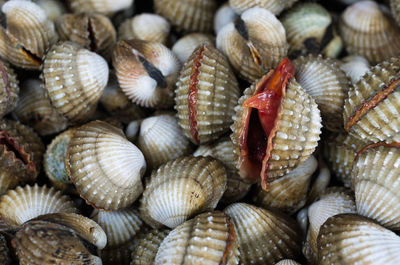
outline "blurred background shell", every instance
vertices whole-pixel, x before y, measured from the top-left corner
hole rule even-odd
[[[91,13],[99,13],[104,14],[110,16],[114,14],[115,12],[129,8],[134,2],[134,0],[67,0],[70,7],[74,13],[86,12]]]
[[[400,25],[400,1],[398,0],[392,0],[388,1],[390,2],[391,13],[392,13],[394,19],[397,21],[398,25]]]
[[[274,14],[277,15],[283,11],[283,10],[288,8],[292,6],[298,0],[229,0],[229,3],[233,10],[234,9],[236,13],[241,14],[250,8],[255,7],[259,7],[264,8],[268,10]]]
[[[54,22],[56,22],[59,17],[65,13],[66,13],[66,6],[64,5],[64,1],[60,0],[34,0],[35,3],[43,9],[46,14],[47,18],[53,21]]]
[[[183,65],[197,48],[197,47],[206,43],[212,45],[214,45],[215,41],[215,37],[209,34],[199,33],[190,33],[185,35],[176,41],[172,47],[172,50],[176,55]]]
[[[16,107],[18,100],[18,95],[20,91],[19,86],[19,82],[16,75],[13,70],[7,62],[0,60],[0,73],[1,77],[0,84],[0,120],[4,116],[10,112]]]
[[[358,56],[347,56],[341,59],[342,63],[343,62],[340,66],[340,67],[346,74],[349,78],[351,78],[352,83],[355,84],[364,76],[364,74],[368,72],[370,68],[370,64],[369,63],[364,57]]]

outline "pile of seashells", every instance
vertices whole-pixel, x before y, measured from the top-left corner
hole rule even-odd
[[[155,0],[2,0],[0,4],[0,212],[0,264],[120,264],[124,265],[177,264],[400,264],[400,174],[400,0],[374,1],[335,0],[315,2],[291,0]]]

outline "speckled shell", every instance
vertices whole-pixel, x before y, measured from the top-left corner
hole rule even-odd
[[[170,230],[168,229],[154,229],[146,233],[140,238],[131,255],[131,261],[130,265],[153,265],[155,261],[156,254],[160,245],[166,236],[169,234]]]
[[[235,234],[233,225],[228,216],[221,212],[207,212],[199,215],[192,219],[187,221],[171,231],[161,244],[157,253],[154,265],[168,264],[171,265],[187,265],[191,264],[202,265],[217,265],[221,264],[232,265],[239,263],[239,252],[237,242],[237,235]]]
[[[253,201],[262,207],[267,208],[274,208],[292,214],[296,212],[305,205],[310,182],[313,174],[317,168],[318,163],[314,156],[310,156],[310,157],[289,173],[283,177],[271,182],[269,191],[264,191],[259,185],[253,197]]]
[[[101,265],[102,263],[100,258],[91,254],[74,230],[65,226],[53,223],[42,221],[34,221],[24,224],[22,227],[16,234],[11,243],[16,252],[20,265],[37,264],[47,265],[54,264],[71,264],[82,265],[86,264]]]
[[[194,0],[154,0],[154,9],[156,13],[164,17],[170,21],[171,25],[175,27],[178,31],[191,32],[198,32],[211,33],[213,25],[213,17],[217,7],[217,3],[213,0],[200,0],[202,1]]]
[[[312,96],[317,104],[322,116],[323,123],[327,129],[334,131],[343,131],[343,111],[344,101],[347,96],[348,91],[351,84],[350,81],[345,74],[340,68],[338,62],[332,59],[323,59],[321,55],[316,56],[312,55],[309,55],[305,57],[300,57],[293,61],[296,71],[295,77],[298,83],[305,89],[308,94]]]
[[[43,9],[36,4],[30,1],[15,0],[6,2],[2,7],[2,12],[6,14],[7,28],[1,27],[0,32],[0,56],[4,58],[14,65],[22,68],[39,70],[42,63],[42,57],[50,46],[57,41],[58,37],[53,22],[47,18],[46,14]]]
[[[216,43],[217,48],[225,54],[233,67],[240,76],[250,82],[254,81],[262,76],[264,72],[277,66],[282,59],[286,56],[288,47],[286,39],[285,29],[279,20],[268,10],[256,7],[246,11],[238,18],[233,22],[226,25],[218,32]]]
[[[182,130],[179,126],[177,121],[172,112],[171,116],[167,114],[154,116],[145,119],[141,122],[139,136],[138,135],[137,145],[144,155],[149,168],[156,168],[170,160],[172,160],[184,155],[191,153],[191,147],[189,139],[186,138]]]
[[[183,65],[189,58],[199,45],[205,44],[206,43],[212,45],[214,45],[215,41],[215,39],[212,35],[200,33],[190,33],[177,40],[172,47],[172,50],[176,55]]]
[[[342,41],[335,28],[333,25],[333,20],[331,15],[322,5],[315,3],[300,3],[288,11],[280,20],[285,28],[289,45],[289,54],[294,56],[302,54],[303,55],[310,53],[316,54],[321,53],[326,57],[336,58],[341,52],[343,45]]]
[[[9,189],[13,188],[20,184],[35,180],[41,168],[42,155],[43,155],[45,148],[39,136],[30,128],[16,121],[2,119],[0,123],[0,195]]]
[[[0,235],[0,263],[4,265],[8,265],[11,264],[11,260],[10,256],[9,251],[5,237],[1,234]]]
[[[44,61],[42,78],[44,82],[44,86],[52,104],[58,112],[68,119],[72,123],[81,123],[89,119],[95,111],[98,102],[108,81],[108,75],[109,69],[107,63],[101,56],[82,48],[78,44],[71,42],[60,42],[52,47],[47,54]]]
[[[149,13],[142,13],[126,20],[119,26],[118,33],[118,39],[123,40],[138,39],[148,41],[159,42],[165,45],[167,42],[170,31],[170,25],[168,21],[164,18],[158,15]]]
[[[30,126],[34,129],[41,135],[47,135],[57,133],[65,129],[68,124],[68,120],[57,112],[55,108],[51,104],[51,102],[44,89],[40,80],[36,79],[28,79],[22,84],[21,88],[20,98],[16,107],[14,113],[18,120]]]
[[[107,15],[111,15],[118,11],[125,9],[134,4],[134,0],[67,0],[70,7],[74,13],[84,12],[93,13],[99,13]]]
[[[7,114],[13,110],[17,104],[19,91],[20,91],[19,87],[19,83],[16,75],[13,70],[7,62],[0,60],[0,77],[1,75],[0,84],[0,119]]]
[[[62,195],[62,193],[52,188],[48,188],[44,186],[39,187],[37,184],[33,186],[18,187],[14,190],[10,190],[0,197],[0,218],[4,220],[9,224],[13,226],[18,226],[31,219],[43,214],[63,212],[68,213],[75,213],[78,211],[73,202],[68,196]]]
[[[56,23],[56,27],[61,39],[62,40],[75,42],[92,51],[103,56],[104,58],[109,59],[111,58],[112,51],[116,41],[116,31],[110,19],[104,15],[91,13],[92,14],[84,13],[80,13],[78,14],[66,14],[60,17]]]
[[[298,257],[301,249],[301,236],[296,222],[287,216],[244,203],[236,203],[227,207],[224,211],[232,220],[238,240],[240,255],[240,264],[272,264],[284,258],[293,258]]]
[[[145,107],[162,108],[166,108],[173,105],[173,92],[180,67],[179,61],[173,53],[166,47],[160,43],[137,40],[131,40],[127,41],[119,41],[114,48],[113,59],[113,65],[115,69],[119,84],[123,91],[133,102]]]
[[[284,259],[286,260],[282,260],[277,263],[274,264],[276,265],[301,265],[301,264],[293,260],[289,259]]]
[[[226,3],[219,7],[214,17],[214,31],[217,35],[219,31],[226,25],[234,21],[237,17],[238,16],[232,8],[230,7],[229,2],[226,2]]]
[[[157,228],[162,224],[167,226],[173,228],[179,225],[196,214],[214,209],[225,191],[227,179],[226,171],[221,162],[210,157],[200,157],[186,156],[167,162],[157,169],[153,171],[144,191],[140,207],[140,212],[144,221],[153,227]]]
[[[264,8],[268,10],[272,13],[276,15],[277,15],[283,11],[283,10],[288,8],[292,6],[298,0],[229,0],[230,5],[236,12],[237,13],[241,14],[247,10],[254,7],[259,7]]]
[[[178,121],[186,136],[195,144],[202,144],[215,140],[228,131],[231,124],[234,111],[240,92],[236,79],[225,56],[212,46],[205,44],[198,47],[189,58],[181,71],[177,84],[175,100],[175,108],[177,112]]]
[[[348,56],[344,58],[342,58],[342,62],[343,62],[340,66],[340,67],[346,74],[349,78],[351,78],[352,83],[355,84],[362,78],[365,73],[367,73],[370,68],[370,64],[369,63],[364,57],[358,56]]]
[[[390,6],[391,12],[393,16],[393,17],[397,22],[398,25],[400,25],[400,1],[398,0],[390,0]]]
[[[400,257],[398,254],[400,251],[400,237],[391,231],[386,229],[364,217],[352,214],[341,214],[329,218],[320,229],[320,233],[318,238],[319,260],[319,264],[323,265],[338,264],[348,265],[353,264],[381,264],[394,265],[400,263]]]
[[[360,1],[348,7],[342,14],[339,23],[339,30],[347,51],[351,54],[359,55],[364,57],[373,64],[389,58],[398,54],[400,49],[400,27],[398,27],[393,19],[381,10],[376,2],[372,1]]]
[[[400,141],[400,119],[396,118],[400,115],[400,93],[397,88],[400,82],[400,58],[392,58],[373,67],[349,90],[348,97],[345,101],[344,110],[344,125],[346,130],[353,136],[365,141],[377,142],[389,140]]]

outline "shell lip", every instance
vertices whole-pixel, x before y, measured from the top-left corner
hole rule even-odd
[[[233,224],[228,216],[226,216],[226,220],[228,228],[228,236],[225,249],[223,253],[223,256],[221,261],[220,264],[223,265],[227,264],[229,259],[232,254],[234,250],[235,242],[237,237],[234,228],[234,224]]]
[[[400,148],[400,143],[398,142],[393,142],[389,143],[385,142],[379,142],[377,143],[373,143],[365,146],[360,150],[357,153],[354,159],[354,161],[357,161],[360,156],[365,152],[370,149],[376,148],[381,146],[388,147],[393,147]]]

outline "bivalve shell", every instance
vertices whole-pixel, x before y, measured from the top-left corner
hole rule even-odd
[[[283,260],[282,260],[275,264],[276,265],[301,265],[301,264],[291,259],[285,259]]]
[[[206,43],[212,45],[214,45],[215,41],[215,39],[212,35],[201,33],[190,33],[177,40],[172,47],[172,50],[176,55],[180,61],[180,62],[184,64],[189,58],[196,49],[199,46]]]
[[[283,11],[283,10],[288,8],[292,6],[297,0],[229,0],[229,3],[231,7],[236,11],[234,12],[241,14],[247,10],[254,7],[259,7],[264,8],[268,10],[274,14],[277,15]]]
[[[352,83],[355,84],[364,76],[364,74],[368,72],[370,68],[370,64],[369,63],[364,57],[358,56],[348,56],[342,59],[343,64],[340,65],[340,68],[345,72],[347,76],[351,78]]]
[[[0,82],[0,119],[7,114],[13,110],[17,104],[19,91],[20,91],[19,87],[19,83],[16,75],[13,70],[7,62],[0,60],[0,73],[1,77]]]
[[[95,13],[99,13],[111,16],[116,12],[122,10],[129,8],[134,2],[134,0],[67,0],[68,3],[73,12],[77,13],[82,12]]]
[[[226,25],[234,21],[237,17],[238,16],[234,10],[230,7],[229,2],[226,2],[226,3],[219,7],[214,17],[214,31],[217,35],[219,31]]]

